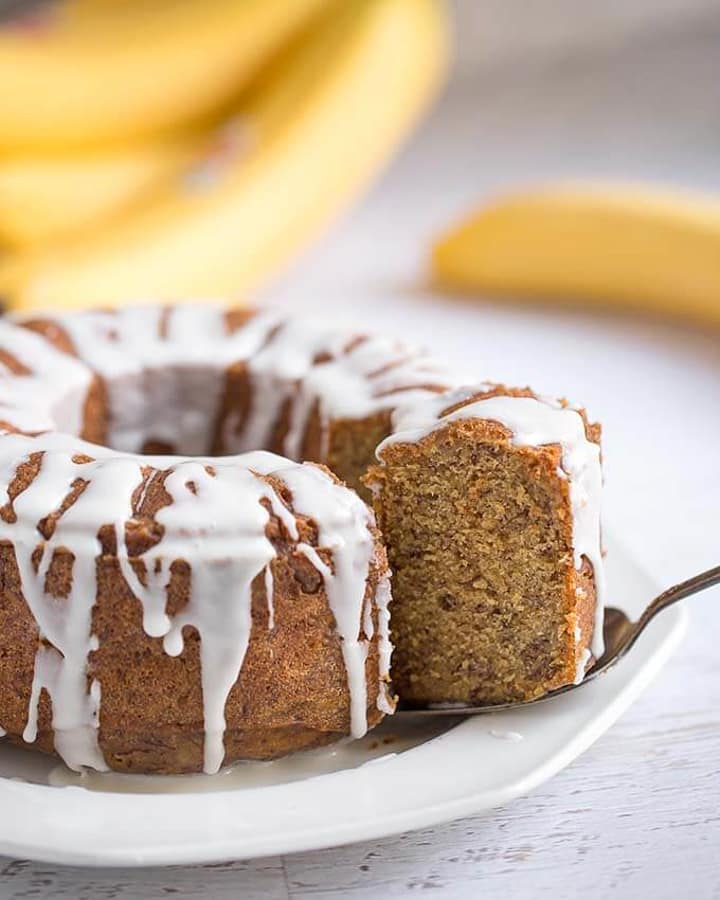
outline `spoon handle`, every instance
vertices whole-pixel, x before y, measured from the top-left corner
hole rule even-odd
[[[645,609],[637,621],[633,625],[614,657],[619,658],[625,654],[634,644],[651,620],[662,611],[681,600],[714,586],[720,584],[720,566],[716,566],[667,589],[653,600]]]

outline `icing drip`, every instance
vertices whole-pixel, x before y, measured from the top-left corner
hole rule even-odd
[[[265,569],[264,578],[264,583],[266,595],[266,600],[268,608],[268,630],[272,631],[275,627],[274,594],[274,581],[271,566],[268,564]]]
[[[579,571],[585,556],[593,566],[596,591],[595,615],[592,639],[592,655],[599,660],[604,650],[603,631],[604,609],[604,572],[601,547],[600,506],[602,479],[599,446],[587,438],[583,419],[578,411],[549,400],[509,396],[494,396],[472,399],[489,387],[483,385],[463,388],[423,402],[398,409],[393,418],[393,432],[377,449],[378,459],[382,462],[383,449],[391,443],[415,443],[450,422],[466,419],[480,419],[496,421],[511,431],[513,444],[534,447],[558,443],[562,452],[562,471],[568,479],[573,522],[573,549],[575,566]],[[472,401],[445,415],[443,411],[458,403]]]
[[[205,772],[217,772],[224,758],[225,706],[230,691],[240,675],[251,631],[252,581],[263,576],[274,628],[271,564],[277,553],[265,533],[270,514],[261,501],[266,501],[294,541],[299,538],[295,514],[310,517],[319,525],[319,548],[299,544],[324,578],[328,601],[336,621],[348,674],[352,734],[359,737],[367,728],[365,665],[369,644],[360,640],[367,582],[374,555],[371,512],[357,496],[311,464],[297,466],[280,457],[260,452],[214,460],[151,457],[117,454],[58,433],[34,438],[11,434],[0,438],[0,473],[6,494],[19,462],[32,452],[43,451],[42,463],[34,481],[14,499],[15,522],[0,521],[0,538],[13,542],[25,596],[45,642],[37,653],[25,738],[31,743],[37,735],[37,709],[42,688],[51,695],[56,749],[70,768],[106,768],[97,743],[100,685],[86,683],[88,655],[99,646],[92,633],[92,610],[97,592],[96,560],[102,549],[96,536],[99,523],[113,522],[118,540],[117,556],[124,576],[143,607],[143,627],[149,636],[161,638],[170,656],[183,652],[183,627],[192,626],[199,632],[205,728]],[[144,565],[143,578],[138,577],[124,542],[125,523],[132,518],[132,499],[147,465],[165,466],[169,470],[163,485],[172,501],[157,512],[156,521],[164,527],[161,541],[136,559]],[[171,619],[165,608],[172,561],[183,558],[191,567],[191,597],[187,606]],[[59,601],[46,593],[46,576],[56,551],[62,547],[73,555],[70,595]],[[60,506],[79,478],[87,486],[60,517],[51,538],[42,543],[34,525]],[[291,491],[295,516],[260,473],[277,475]],[[43,552],[36,571],[31,558],[39,542]],[[85,463],[76,454],[90,452],[100,457]],[[387,607],[387,598],[379,591],[378,608]],[[332,561],[328,566],[319,553],[327,550]]]
[[[404,402],[432,395],[427,385],[451,383],[451,375],[422,351],[412,351],[397,342],[381,337],[354,337],[350,332],[331,329],[306,319],[291,319],[275,325],[262,349],[246,361],[252,385],[253,400],[248,418],[242,423],[237,413],[229,417],[224,428],[225,446],[236,451],[267,445],[284,408],[289,405],[289,425],[283,441],[282,451],[289,459],[301,458],[303,441],[313,411],[318,410],[322,432],[321,457],[327,456],[327,420],[360,418],[394,407],[400,399]]]
[[[169,655],[176,656],[183,652],[183,627],[192,626],[199,632],[205,727],[205,771],[211,773],[219,770],[224,756],[225,706],[230,690],[238,679],[250,637],[251,620],[252,583],[256,576],[267,572],[276,552],[264,532],[270,515],[260,501],[268,499],[274,512],[287,520],[288,512],[270,486],[247,468],[226,464],[209,466],[199,461],[188,461],[175,465],[163,484],[173,500],[156,514],[156,521],[164,527],[163,538],[158,546],[144,556],[146,587],[136,576],[125,553],[120,559],[126,579],[143,604],[145,629],[148,634],[164,638],[164,648]],[[172,561],[183,558],[190,564],[192,583],[191,598],[187,606],[172,619],[164,611]]]
[[[192,589],[190,602],[173,620],[164,640],[165,651],[176,657],[183,651],[182,627],[194,626],[199,632],[205,727],[205,772],[218,772],[224,757],[225,705],[231,689],[239,677],[249,640],[251,627],[252,580],[264,571],[276,554],[265,533],[270,514],[259,502],[264,498],[270,499],[271,489],[251,472],[231,466],[218,467],[212,476],[200,463],[180,464],[166,480],[166,488],[174,501],[158,513],[157,519],[166,529],[167,546],[162,549],[172,557],[186,559],[191,565]],[[229,535],[226,530],[232,522],[233,528]]]
[[[574,636],[576,651],[576,667],[574,681],[576,685],[583,681],[587,664],[592,656],[591,651],[586,647],[582,647],[582,631],[579,624],[576,624],[574,631]],[[578,598],[584,597],[585,593],[582,589],[578,587],[575,592]]]
[[[390,666],[393,647],[390,638],[390,611],[389,606],[391,599],[391,587],[390,576],[386,575],[380,582],[376,592],[375,601],[378,612],[378,632],[379,674],[381,679],[390,680]],[[377,701],[377,707],[382,713],[390,714],[394,713],[394,702],[390,699],[388,687],[385,683],[381,683]]]
[[[584,678],[587,665],[592,656],[591,652],[588,648],[584,648],[579,655],[576,666],[575,679],[575,683],[578,684],[582,682]]]
[[[102,770],[105,765],[97,744],[98,711],[97,692],[88,694],[86,686],[87,658],[94,646],[92,631],[92,611],[96,596],[96,558],[103,552],[97,535],[97,524],[111,522],[121,534],[125,522],[131,515],[131,495],[141,480],[141,469],[136,461],[121,458],[79,463],[66,453],[49,450],[44,454],[39,472],[29,488],[19,494],[14,503],[17,523],[0,525],[0,536],[13,542],[24,595],[37,624],[40,638],[53,646],[41,645],[37,652],[31,702],[24,737],[29,743],[35,739],[37,730],[37,705],[41,689],[45,688],[51,696],[56,749],[70,767],[76,770],[86,766]],[[46,592],[46,576],[60,548],[72,554],[72,573],[68,597],[56,598]],[[17,528],[19,523],[37,523],[50,512],[59,508],[79,479],[86,485],[82,494],[59,518],[51,538],[43,542],[31,526]],[[33,553],[39,545],[42,553],[36,568],[33,562]],[[86,528],[88,520],[96,522],[96,530]],[[2,442],[3,451],[8,439]]]
[[[347,672],[352,735],[361,736],[367,729],[366,661],[372,636],[378,641],[380,688],[375,705],[386,713],[394,709],[384,681],[389,677],[389,578],[380,581],[374,596],[366,596],[368,575],[375,564],[372,514],[357,496],[311,465],[295,466],[284,458],[261,452],[216,459],[132,455],[152,439],[182,448],[184,452],[202,454],[216,423],[228,366],[245,360],[254,391],[248,420],[227,423],[228,451],[266,444],[284,405],[289,404],[290,420],[284,449],[298,458],[313,409],[318,409],[325,429],[328,417],[359,417],[431,394],[427,387],[448,378],[427,357],[382,338],[360,338],[301,320],[281,322],[275,313],[257,315],[232,332],[224,308],[209,304],[164,309],[153,307],[76,314],[57,321],[71,339],[80,359],[61,354],[38,335],[0,321],[0,341],[28,372],[17,373],[0,361],[0,420],[38,437],[0,433],[0,495],[8,490],[20,463],[32,454],[43,454],[38,474],[14,500],[15,521],[0,520],[0,538],[14,545],[23,590],[44,641],[37,650],[25,739],[36,739],[38,706],[43,688],[51,697],[57,751],[71,768],[106,768],[98,744],[100,683],[87,683],[88,659],[99,643],[92,632],[92,612],[97,593],[98,526],[113,525],[117,540],[117,556],[123,576],[143,607],[143,629],[173,655],[183,652],[183,627],[194,627],[199,632],[205,729],[205,771],[217,771],[224,758],[225,707],[230,690],[240,676],[252,626],[252,582],[261,576],[266,589],[269,629],[276,628],[272,563],[277,554],[264,532],[271,513],[279,517],[292,541],[300,541],[295,515],[311,518],[318,526],[318,546],[297,545],[323,577]],[[125,525],[144,504],[151,486],[160,476],[171,501],[154,515],[163,532],[159,542],[140,556],[129,557]],[[79,433],[93,371],[103,377],[109,397],[109,449],[91,445],[62,432]],[[191,566],[191,590],[188,605],[174,616],[167,614],[167,594],[173,561],[181,559]],[[68,596],[56,599],[47,593],[47,576],[60,549],[73,560]],[[71,496],[52,533],[44,540],[36,526]],[[261,474],[280,477],[292,494],[293,514]]]
[[[367,696],[365,667],[371,634],[360,640],[361,623],[364,617],[367,577],[375,552],[370,527],[372,521],[370,510],[350,491],[336,492],[337,485],[326,477],[319,468],[307,464],[300,468],[292,467],[277,473],[291,489],[295,512],[313,517],[318,525],[319,546],[332,550],[332,566],[327,565],[314,547],[302,543],[297,546],[324,577],[329,605],[334,616],[347,672],[351,706],[351,733],[353,737],[362,737],[367,731]]]
[[[268,444],[274,425],[278,420],[285,403],[293,397],[296,383],[305,376],[318,355],[325,352],[337,352],[340,348],[332,346],[332,338],[326,329],[309,327],[307,323],[300,320],[288,320],[275,328],[264,347],[247,362],[252,384],[252,402],[248,418],[242,425],[237,421],[228,423],[226,431],[229,441],[234,433],[241,442],[237,449],[252,449]],[[287,447],[291,446],[296,456],[304,431],[305,422],[298,422],[296,417],[291,411],[291,426],[283,449],[287,454]]]

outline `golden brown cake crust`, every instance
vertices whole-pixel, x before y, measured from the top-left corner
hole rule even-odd
[[[335,741],[350,731],[348,680],[323,578],[296,544],[318,545],[318,528],[313,520],[298,515],[299,539],[291,539],[280,520],[272,514],[266,532],[278,555],[272,564],[274,586],[274,628],[269,628],[269,611],[263,578],[253,582],[251,638],[239,679],[226,701],[226,763],[241,758],[268,759]],[[99,744],[108,765],[120,771],[172,773],[202,771],[204,732],[198,633],[189,627],[185,632],[185,649],[179,657],[167,656],[160,638],[150,638],[143,630],[141,605],[124,580],[115,552],[115,531],[109,524],[98,531],[103,551],[97,562],[97,598],[93,613],[93,630],[100,648],[89,656],[88,683],[96,679],[102,691]],[[27,719],[39,631],[23,597],[14,549],[8,541],[0,543],[0,706],[3,710],[3,724],[12,739],[20,740]],[[136,490],[136,515],[127,526],[126,542],[139,577],[144,577],[139,555],[161,539],[162,528],[153,517],[170,499],[163,487],[164,474],[148,468],[146,480],[155,472],[151,485]],[[368,727],[372,727],[383,718],[375,703],[380,690],[377,609],[372,605],[374,628],[366,665]],[[62,604],[72,577],[72,558],[67,552],[57,551],[49,568],[45,589]],[[183,560],[174,562],[168,596],[168,613],[175,616],[189,600],[191,569]],[[366,600],[371,603],[380,580],[387,574],[386,556],[377,532],[373,532],[375,554],[366,588]],[[42,693],[39,710],[37,749],[52,752],[52,710],[46,691]],[[39,456],[18,471],[10,496],[17,497],[37,475],[43,462]],[[270,480],[292,511],[292,494],[276,479]],[[48,538],[55,523],[51,516],[41,528]],[[12,503],[0,511],[4,517],[13,517]],[[320,556],[331,565],[329,552],[319,549]]]
[[[300,534],[292,538],[271,508],[266,533],[277,555],[270,565],[273,588],[273,622],[270,628],[266,578],[257,577],[252,585],[252,631],[240,675],[226,702],[225,761],[274,758],[294,751],[328,744],[350,733],[350,697],[347,671],[325,581],[298,544],[315,547],[324,565],[333,568],[333,555],[320,546],[317,521],[294,512],[292,492],[278,478],[264,478],[295,517]],[[99,746],[109,767],[121,771],[173,773],[199,771],[203,768],[204,718],[198,631],[185,627],[183,652],[177,657],[166,654],[162,639],[148,636],[143,627],[141,603],[129,587],[118,562],[115,529],[111,523],[97,523],[102,552],[97,559],[97,593],[91,628],[99,647],[89,655],[87,681],[100,687]],[[0,542],[0,710],[9,739],[20,743],[27,723],[37,648],[43,643],[23,593],[14,544],[4,540]],[[133,498],[133,517],[125,525],[125,541],[137,575],[143,581],[144,571],[140,556],[161,541],[164,531],[156,516],[172,500],[164,486],[168,472],[147,465]],[[366,675],[368,728],[378,724],[383,714],[377,706],[381,690],[379,649],[380,631],[376,593],[388,574],[386,553],[377,530],[369,524],[374,552],[364,592],[374,630],[368,641]],[[108,436],[108,391],[103,379],[95,375],[85,397],[82,438],[103,444]],[[39,476],[44,454],[36,453],[18,467],[0,516],[9,524],[17,520],[13,502]],[[45,587],[59,605],[65,603],[72,580],[72,555],[57,549],[48,570]],[[167,612],[174,616],[188,604],[192,581],[192,567],[181,558],[174,561],[167,599]],[[36,320],[24,324],[65,354],[78,355],[68,332],[54,321]],[[78,481],[57,510],[38,523],[37,569],[42,541],[51,538],[57,522],[87,487]],[[40,695],[36,749],[53,752],[52,704],[45,688]],[[321,432],[317,413],[311,413],[303,444],[303,457],[321,459]],[[242,403],[243,367],[240,363],[227,374],[228,402]],[[233,310],[225,313],[228,333],[242,327],[253,313]],[[288,428],[288,412],[282,412],[271,449],[280,450],[283,431]],[[6,352],[0,362],[14,374],[23,374],[23,365]],[[175,448],[160,445],[142,448],[147,452],[166,452]],[[210,440],[220,449],[220,420]],[[337,485],[342,482],[323,469]],[[8,422],[6,431],[17,430]]]

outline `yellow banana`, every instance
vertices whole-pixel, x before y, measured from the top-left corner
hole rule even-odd
[[[101,223],[110,216],[130,207],[160,185],[168,182],[192,162],[207,136],[192,134],[163,141],[151,142],[99,152],[95,151],[68,155],[25,157],[0,161],[0,245],[18,249],[59,238],[88,226]]]
[[[241,126],[257,139],[257,150],[223,146],[144,208],[114,220],[110,228],[83,232],[81,238],[0,260],[0,292],[14,308],[29,309],[88,306],[153,296],[172,300],[195,294],[241,293],[256,285],[303,245],[366,184],[414,123],[436,87],[446,58],[446,20],[438,0],[342,0],[330,17],[261,80],[257,93],[248,99]]]
[[[199,119],[225,105],[274,53],[330,4],[329,0],[129,0],[125,3],[93,4],[78,0],[66,0],[62,3],[47,4],[30,19],[0,23],[0,152],[21,149],[54,149],[146,137]]]
[[[477,212],[442,236],[433,248],[432,267],[435,284],[464,293],[507,294],[525,298],[537,298],[577,305],[589,300],[599,305],[624,306],[720,322],[720,200],[647,186],[590,183],[548,185],[504,198]]]

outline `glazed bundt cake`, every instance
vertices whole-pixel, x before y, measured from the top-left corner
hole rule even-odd
[[[562,685],[580,680],[591,657],[602,656],[602,567],[599,506],[601,483],[599,426],[589,424],[583,410],[542,398],[529,391],[484,384],[423,401],[395,415],[394,433],[378,447],[378,465],[372,467],[366,479],[374,491],[376,515],[387,544],[393,579],[393,685],[405,702],[423,704],[435,702],[496,703],[532,699]]]
[[[440,390],[438,369],[426,358],[387,339],[348,334],[269,314],[251,315],[206,305],[87,313],[0,327],[0,726],[10,737],[59,754],[69,766],[149,772],[216,771],[222,763],[241,758],[269,758],[363,732],[393,708],[387,685],[390,650],[388,635],[389,581],[385,554],[368,507],[326,469],[264,453],[202,458],[205,453],[227,454],[262,447],[329,464],[351,484],[365,470],[378,440],[390,431],[390,414],[399,396],[419,398]],[[192,453],[193,459],[146,454]]]
[[[142,772],[213,771],[240,758],[267,759],[364,733],[394,707],[389,681],[390,560],[393,573],[393,687],[408,702],[526,699],[581,676],[591,654],[599,655],[602,637],[598,430],[579,409],[546,401],[529,392],[490,386],[452,391],[453,378],[428,356],[387,337],[357,334],[270,312],[254,313],[207,305],[88,312],[15,324],[0,320],[0,735],[60,755],[70,767]],[[373,496],[383,537],[366,502]]]

